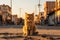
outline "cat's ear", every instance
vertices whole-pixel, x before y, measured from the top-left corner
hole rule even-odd
[[[27,14],[27,12],[24,13]]]
[[[28,15],[27,11],[26,13],[25,11],[25,15]]]
[[[35,12],[31,13],[34,14],[34,13]]]

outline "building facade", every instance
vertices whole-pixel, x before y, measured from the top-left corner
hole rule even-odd
[[[49,14],[54,7],[55,9],[55,1],[46,1],[44,4],[44,17],[45,21],[48,15],[46,14]]]
[[[18,23],[18,19],[17,15],[12,15],[12,21],[16,26]]]
[[[34,16],[34,20],[36,24],[41,24],[44,19],[43,20],[43,16],[44,12],[40,12],[40,13]]]
[[[60,23],[60,0],[56,0],[56,11],[57,9],[56,14],[56,18],[58,23]]]
[[[4,5],[0,5],[0,17],[1,21],[0,19],[1,24],[6,24],[7,19],[8,20],[11,21],[12,19],[11,11],[11,7],[7,5],[3,4]]]
[[[52,8],[51,12],[49,12],[48,17],[48,24],[51,25],[56,25],[60,24],[60,1],[58,0],[56,0],[55,7],[56,8]]]

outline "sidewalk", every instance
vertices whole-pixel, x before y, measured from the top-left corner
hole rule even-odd
[[[49,26],[45,25],[41,26],[42,25],[37,25],[35,26],[39,29],[49,29],[60,30],[60,26]]]

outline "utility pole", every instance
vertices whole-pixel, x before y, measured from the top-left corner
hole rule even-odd
[[[35,5],[35,6],[34,10],[36,15],[37,12],[37,5]]]
[[[22,17],[21,11],[21,7],[20,10],[20,17]]]
[[[12,0],[10,0],[11,12],[11,16],[12,14]],[[13,20],[13,17],[11,17],[11,20]]]
[[[12,0],[10,0],[11,12],[12,15]]]
[[[39,1],[38,5],[39,11],[40,14],[40,0]]]
[[[41,23],[41,19],[40,8],[40,0],[39,1],[38,5],[39,13],[38,18],[40,25]]]
[[[10,0],[11,7],[12,9],[12,0]]]

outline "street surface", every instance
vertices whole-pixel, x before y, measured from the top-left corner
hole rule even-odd
[[[40,26],[40,25],[36,25],[37,29],[39,35],[36,36],[31,36],[31,38],[32,40],[39,40],[40,39],[40,40],[52,40],[53,39],[53,40],[60,40],[60,26]],[[19,34],[18,35],[16,35],[16,33],[23,33],[22,28],[23,27],[22,25],[10,25],[10,26],[8,25],[8,26],[0,26],[0,34],[2,33],[13,33],[14,35],[8,35],[8,36],[19,36],[19,35],[22,36],[22,35]],[[4,37],[5,36],[6,37],[7,35],[0,35],[0,40],[24,40],[24,38],[22,37],[21,38],[19,37],[17,38],[17,37],[16,38],[8,39],[7,37],[6,39],[2,38],[1,37]],[[27,39],[26,40],[30,39],[27,37]],[[45,35],[46,37],[44,37]],[[51,39],[52,36],[52,39]],[[54,38],[54,39],[53,38]]]

